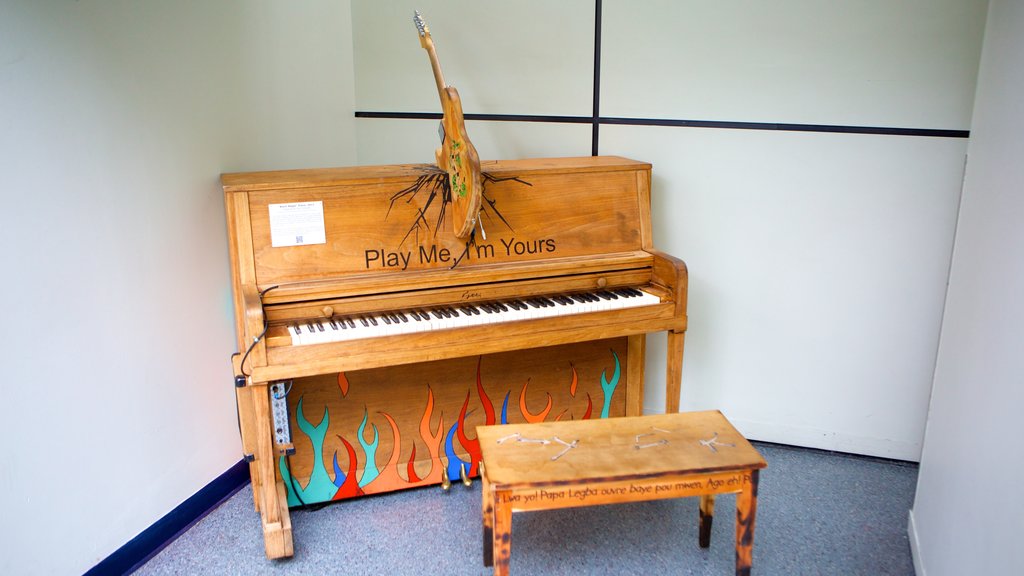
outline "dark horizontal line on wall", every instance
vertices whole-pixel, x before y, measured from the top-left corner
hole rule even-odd
[[[969,137],[969,131],[961,130],[859,126],[808,124],[719,121],[695,120],[656,119],[602,117],[598,120],[603,124],[622,125],[684,127],[730,129],[837,133],[943,137],[964,138]]]
[[[806,132],[831,133],[960,138],[969,138],[970,132],[966,130],[836,125],[723,121],[644,118],[599,117],[596,123],[608,125],[652,126],[673,127]],[[465,120],[593,124],[594,118],[587,116],[565,116],[498,114],[464,114]],[[439,113],[356,111],[354,117],[361,118],[412,119],[440,119],[443,115]]]
[[[589,116],[567,116],[533,115],[493,114],[464,114],[465,120],[492,121],[538,122],[547,123],[568,123],[591,124],[593,119]],[[442,113],[394,112],[381,112],[355,111],[355,118],[413,119],[434,119],[438,120],[442,118]]]

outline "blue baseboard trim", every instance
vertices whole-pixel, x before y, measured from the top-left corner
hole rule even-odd
[[[232,495],[249,483],[250,479],[248,462],[241,460],[145,530],[85,573],[85,576],[100,576],[129,574],[147,561]]]

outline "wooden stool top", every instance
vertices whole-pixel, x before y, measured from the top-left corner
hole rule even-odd
[[[724,471],[761,469],[768,465],[763,458],[718,410],[590,420],[564,421],[477,427],[486,477],[492,485],[509,488],[569,484],[589,480],[623,480],[648,479],[683,473],[703,474]]]

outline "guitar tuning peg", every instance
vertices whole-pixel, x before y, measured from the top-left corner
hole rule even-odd
[[[468,487],[472,485],[472,479],[468,477],[465,466],[460,466],[460,475],[462,482],[464,486]]]
[[[442,471],[441,484],[440,483],[441,488],[444,492],[448,492],[451,487],[451,482],[448,476],[447,471]]]

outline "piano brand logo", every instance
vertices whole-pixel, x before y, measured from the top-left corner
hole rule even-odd
[[[439,264],[452,265],[456,260],[451,250],[434,244],[429,246],[419,246],[416,250],[400,251],[390,251],[383,249],[364,249],[364,260],[366,269],[374,268],[400,270],[407,270],[412,263],[422,265]],[[476,244],[468,246],[462,257],[468,260],[483,260],[494,258],[499,254],[507,257],[551,253],[556,252],[556,240],[550,239],[521,240],[513,238],[500,240],[502,250],[497,250],[494,244]]]

